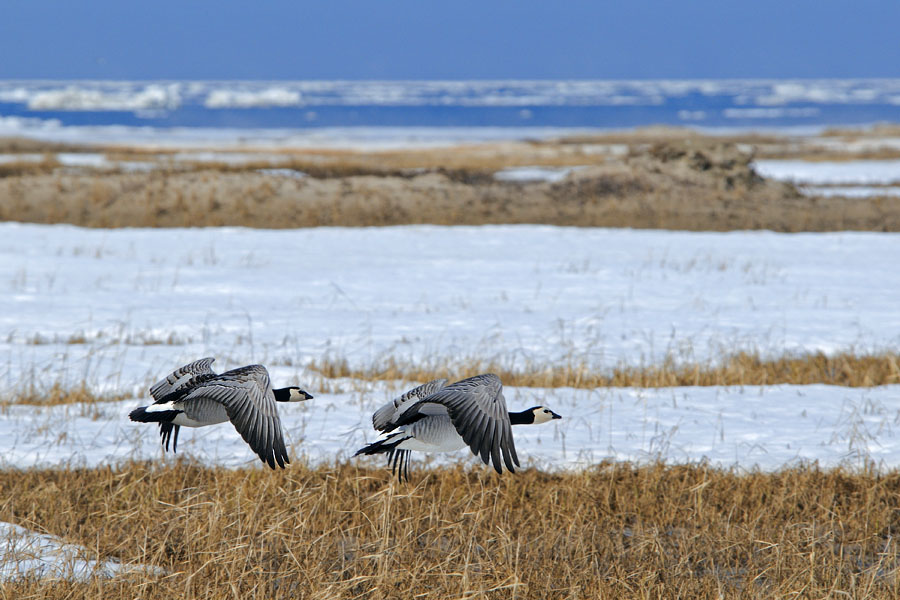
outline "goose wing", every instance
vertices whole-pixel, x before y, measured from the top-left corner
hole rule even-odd
[[[200,383],[192,390],[181,398],[186,415],[193,418],[192,413],[208,410],[209,403],[213,402],[224,407],[229,419],[240,434],[262,461],[274,469],[276,462],[281,467],[290,462],[284,444],[281,423],[276,406],[276,402],[267,370],[262,365],[251,365],[226,372],[214,378]]]
[[[150,389],[150,393],[154,400],[160,401],[165,397],[179,390],[192,386],[196,381],[199,376],[210,375],[215,375],[215,372],[211,369],[211,365],[216,359],[212,357],[206,357],[185,365],[175,370],[165,378],[154,384]]]
[[[442,378],[433,380],[410,390],[398,397],[388,402],[375,411],[372,418],[373,426],[377,431],[387,432],[391,431],[397,427],[396,419],[410,403],[414,403],[430,395],[436,391],[444,387],[447,383],[447,379]]]
[[[456,430],[477,457],[479,455],[485,464],[492,464],[497,473],[502,473],[502,463],[512,473],[519,464],[512,435],[508,411],[502,392],[502,384],[498,376],[491,374],[482,374],[450,384],[420,400],[400,415],[400,425],[414,421],[418,414],[431,412],[430,408],[436,404],[445,407]]]

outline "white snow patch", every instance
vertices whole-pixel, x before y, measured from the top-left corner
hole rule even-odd
[[[869,197],[888,196],[896,197],[900,195],[900,187],[893,187],[889,186],[883,187],[851,186],[804,186],[799,189],[804,194],[813,196],[836,197],[861,198]]]
[[[100,153],[59,153],[55,156],[62,166],[73,167],[104,168],[110,168],[115,167],[116,163],[109,161],[105,155]]]
[[[203,163],[208,162],[219,162],[234,165],[245,164],[251,162],[259,162],[263,161],[276,163],[289,161],[289,157],[282,154],[242,152],[193,151],[195,152],[180,152],[176,153],[171,157],[174,161]]]
[[[135,572],[164,575],[166,570],[145,565],[127,565],[114,560],[99,561],[89,557],[90,552],[82,546],[67,543],[55,536],[38,533],[12,523],[0,522],[0,582],[23,578],[44,578],[82,581],[95,577],[109,578]]]
[[[774,160],[758,160],[754,162],[754,167],[760,175],[778,180],[815,185],[842,184],[854,184],[863,185],[900,183],[900,160],[860,160],[848,162],[814,162],[798,160]]]
[[[495,172],[494,178],[500,181],[521,183],[532,182],[540,182],[555,183],[563,180],[571,173],[581,167],[555,167],[533,166],[521,166],[517,167],[511,167]]]
[[[296,169],[282,168],[268,168],[264,169],[258,169],[257,172],[267,175],[278,177],[283,177],[295,179],[302,179],[309,176],[305,173]]]

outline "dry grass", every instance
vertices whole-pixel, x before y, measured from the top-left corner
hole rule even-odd
[[[715,364],[684,364],[669,360],[655,366],[623,366],[607,371],[601,371],[582,363],[554,366],[537,365],[516,369],[488,360],[469,359],[451,365],[441,361],[411,365],[390,358],[368,368],[354,368],[345,360],[319,361],[308,366],[309,371],[322,379],[314,387],[322,392],[337,393],[343,388],[335,385],[335,380],[346,378],[361,381],[415,381],[422,382],[441,377],[456,380],[487,372],[498,373],[506,386],[548,388],[569,387],[587,389],[606,387],[652,388],[682,386],[730,386],[792,384],[796,385],[823,384],[857,387],[868,387],[900,383],[900,354],[890,353],[863,355],[848,353],[831,356],[820,354],[764,359],[755,354],[740,353]],[[47,388],[32,387],[24,390],[9,390],[0,396],[0,405],[22,404],[46,406],[79,403],[91,403],[119,400],[132,396],[126,393],[98,395],[84,384],[72,388],[55,383]]]
[[[625,135],[621,144],[615,135],[591,140],[495,144],[450,148],[381,152],[326,151],[260,151],[258,161],[208,163],[170,160],[167,153],[118,148],[97,149],[118,160],[156,161],[160,169],[130,172],[54,168],[53,161],[8,163],[6,177],[0,177],[0,220],[45,223],[68,223],[91,227],[130,227],[241,226],[264,228],[293,228],[327,226],[380,226],[410,224],[464,225],[534,223],[569,226],[620,227],[715,231],[766,229],[784,232],[850,230],[900,231],[900,197],[806,197],[791,185],[765,180],[754,173],[750,164],[753,148],[758,156],[791,155],[833,160],[837,155],[805,143],[776,142],[763,136],[727,139],[675,132],[670,134]],[[500,168],[525,165],[582,166],[562,181],[526,183],[497,181],[492,174]],[[273,168],[301,171],[310,176],[298,179],[260,171]]]
[[[92,152],[96,151],[96,147],[91,145],[81,144],[73,144],[61,142],[54,142],[22,137],[0,137],[0,153],[45,153],[68,152]]]
[[[15,404],[21,404],[39,406],[50,406],[81,403],[93,403],[119,400],[132,396],[128,394],[107,394],[99,395],[84,384],[74,387],[67,387],[57,382],[46,388],[30,387],[24,390],[9,392],[0,395],[0,407]]]
[[[824,137],[865,138],[879,138],[886,137],[890,138],[895,137],[900,137],[900,124],[892,123],[877,123],[869,126],[853,127],[833,127],[825,129],[820,135]]]
[[[393,380],[426,381],[441,377],[455,380],[486,372],[496,372],[507,386],[557,388],[641,387],[766,385],[785,384],[805,385],[817,383],[855,387],[865,387],[900,383],[900,355],[893,353],[866,355],[844,353],[833,356],[821,354],[764,359],[755,354],[739,353],[716,364],[680,364],[671,359],[655,366],[623,366],[607,371],[600,371],[583,363],[560,366],[535,366],[517,370],[491,361],[472,360],[463,364],[411,365],[388,359],[377,365],[365,369],[353,368],[344,360],[314,362],[309,368],[328,378],[346,377],[367,380]]]
[[[475,172],[435,172],[411,176],[359,176],[324,179],[294,179],[255,173],[211,171],[189,172],[159,172],[97,175],[53,174],[0,178],[0,220],[45,223],[67,223],[92,227],[127,227],[242,226],[262,228],[293,228],[327,226],[380,226],[410,224],[462,225],[536,223],[571,226],[626,227],[697,230],[769,229],[779,231],[900,230],[900,198],[813,198],[801,196],[790,185],[751,181],[745,174],[693,169],[687,164],[632,160],[578,171],[562,182],[522,184],[499,182]]]
[[[17,176],[38,175],[42,175],[52,173],[61,166],[54,154],[45,154],[40,161],[28,160],[20,160],[0,163],[0,178]]]
[[[0,519],[64,537],[108,558],[163,567],[168,573],[80,583],[24,581],[1,584],[0,598],[101,598],[108,600],[147,598],[745,598],[895,598],[900,592],[898,545],[900,475],[797,468],[774,474],[724,472],[702,466],[636,466],[606,463],[586,472],[553,475],[532,471],[500,477],[487,470],[442,469],[413,475],[413,484],[397,485],[386,471],[343,466],[313,470],[295,467],[283,472],[211,469],[183,464],[169,467],[136,464],[117,469],[0,472]]]

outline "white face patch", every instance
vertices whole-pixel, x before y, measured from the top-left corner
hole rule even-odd
[[[539,424],[547,422],[553,419],[552,414],[548,409],[543,407],[539,407],[534,410],[535,417],[534,420],[534,424]]]
[[[308,399],[302,391],[298,389],[290,389],[289,401],[304,401]]]

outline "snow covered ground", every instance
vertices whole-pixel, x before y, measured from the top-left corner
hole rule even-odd
[[[741,349],[771,354],[878,350],[900,346],[896,258],[900,256],[900,235],[887,233],[778,234],[769,232],[700,233],[564,228],[537,226],[345,228],[269,231],[234,228],[179,230],[147,229],[92,230],[66,226],[1,224],[0,233],[0,392],[85,383],[96,390],[139,395],[147,385],[180,364],[207,354],[219,357],[217,367],[258,362],[269,365],[280,381],[310,381],[309,364],[327,357],[365,368],[390,358],[417,364],[457,364],[473,358],[513,366],[583,363],[596,368],[658,363],[667,357],[704,362]]]
[[[780,385],[764,387],[695,387],[652,389],[504,388],[510,411],[545,404],[565,418],[541,425],[515,427],[514,434],[522,466],[536,466],[546,470],[584,467],[608,459],[642,462],[661,460],[678,463],[704,461],[717,466],[771,470],[813,460],[824,466],[859,466],[870,460],[882,467],[900,467],[900,409],[896,402],[900,387],[853,388],[819,385],[802,386]],[[13,404],[0,412],[0,468],[103,465],[134,459],[173,460],[162,452],[156,425],[129,422],[126,414],[147,400],[137,398],[115,402],[39,407]],[[378,436],[370,424],[373,409],[407,389],[399,383],[369,383],[346,381],[338,394],[309,389],[316,397],[307,403],[278,406],[291,457],[314,465],[349,460],[371,465],[383,465],[382,457],[351,458],[355,451]],[[264,467],[229,423],[212,427],[181,430],[177,451],[204,464]],[[466,450],[439,457],[437,462],[479,461]]]
[[[298,383],[317,397],[310,405],[284,407],[285,428],[294,453],[312,462],[343,460],[373,436],[368,419],[375,406],[401,391],[400,385],[326,380],[307,368],[312,361],[331,358],[364,368],[389,358],[420,364],[458,364],[467,360],[493,360],[510,366],[654,364],[669,356],[692,361],[714,360],[742,348],[778,355],[788,351],[896,350],[900,342],[896,261],[900,254],[900,235],[887,233],[778,234],[767,232],[700,233],[564,228],[539,226],[336,228],[278,231],[231,228],[182,230],[148,229],[92,230],[66,226],[1,224],[0,237],[0,389],[4,395],[30,389],[45,390],[55,383],[135,396],[129,401],[47,408],[9,405],[0,414],[0,467],[104,463],[160,456],[155,427],[130,423],[126,414],[142,402],[148,385],[189,360],[212,354],[220,371],[256,361],[268,365],[276,386]],[[694,461],[707,459],[718,465],[774,469],[798,460],[817,460],[826,465],[870,459],[887,466],[900,466],[896,387],[853,389],[823,386],[634,390],[508,389],[510,409],[545,403],[567,418],[542,427],[520,427],[516,434],[528,459],[546,468],[588,464],[603,459]],[[257,463],[231,426],[184,432],[179,448],[202,461],[233,466]]]

